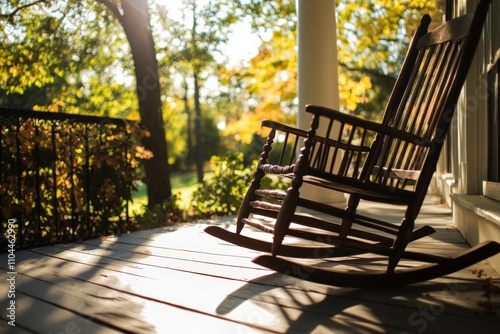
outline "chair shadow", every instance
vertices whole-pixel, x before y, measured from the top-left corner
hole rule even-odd
[[[400,333],[421,332],[431,326],[433,321],[448,308],[454,313],[467,313],[471,310],[455,305],[452,300],[469,290],[478,290],[478,279],[454,278],[452,282],[433,281],[400,287],[369,289],[347,288],[339,288],[314,284],[278,273],[272,273],[252,280],[226,297],[217,307],[216,313],[225,316],[236,309],[245,302],[250,300],[257,302],[269,312],[280,318],[279,322],[286,322],[288,330],[282,333],[311,333],[319,329],[323,328],[329,332],[338,332],[359,333],[376,332],[381,330]],[[391,321],[394,316],[408,315],[406,319]],[[290,309],[298,310],[298,316],[290,316]],[[366,311],[358,313],[359,305]],[[397,314],[391,314],[391,310],[396,310]],[[430,314],[422,314],[423,310]]]

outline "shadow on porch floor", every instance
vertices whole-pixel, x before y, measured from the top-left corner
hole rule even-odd
[[[16,252],[15,274],[10,273],[7,254],[0,255],[1,281],[14,277],[15,281],[0,285],[0,331],[7,333],[108,333],[119,332],[152,333],[422,333],[492,333],[500,329],[500,278],[486,261],[448,276],[423,283],[404,287],[381,289],[347,289],[311,283],[272,272],[251,262],[258,252],[237,247],[207,235],[203,230],[208,224],[216,224],[233,229],[233,217],[210,222],[187,224],[177,228],[162,228],[71,244]],[[417,222],[432,225],[438,232],[421,240],[415,247],[423,247],[434,253],[447,253],[468,247],[461,236],[453,227],[450,210],[429,197]],[[366,205],[361,209],[371,213],[386,216],[388,211],[384,205]],[[490,296],[485,296],[485,283],[489,277],[493,278]],[[8,310],[13,300],[15,304],[14,313]],[[15,297],[8,292],[15,288]]]

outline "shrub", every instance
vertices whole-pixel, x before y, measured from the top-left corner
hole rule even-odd
[[[211,159],[211,163],[215,165],[214,176],[203,184],[199,184],[197,190],[193,193],[192,206],[195,211],[202,216],[219,216],[232,215],[236,213],[242,200],[253,175],[251,168],[245,168],[243,162],[243,153],[235,152],[222,157],[214,156]]]
[[[250,167],[244,167],[244,155],[240,152],[234,152],[222,157],[214,156],[210,160],[215,166],[214,176],[203,184],[199,184],[197,189],[193,194],[192,203],[192,207],[198,215],[205,217],[212,216],[224,216],[237,214],[238,210],[253,177],[257,162],[255,160]],[[277,179],[272,179],[266,176],[262,181],[263,187],[273,186],[271,187],[284,189],[286,186],[284,182]]]
[[[136,213],[134,218],[137,223],[134,229],[139,230],[176,225],[186,221],[186,214],[179,206],[179,197],[174,193],[169,199],[160,204],[158,204],[151,208],[144,206],[144,209],[142,213]],[[129,229],[133,231],[133,228]]]

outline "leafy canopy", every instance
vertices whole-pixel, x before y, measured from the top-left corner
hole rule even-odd
[[[123,31],[105,9],[96,1],[62,0],[64,1],[15,1],[3,2],[0,6],[0,102],[5,105],[23,108],[35,108],[55,111],[80,112],[123,117],[131,113],[136,102],[131,85],[116,80],[116,73],[126,73],[123,68],[130,68],[131,60]],[[22,98],[25,94],[30,99]]]

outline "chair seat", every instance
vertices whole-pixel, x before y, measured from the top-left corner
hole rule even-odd
[[[373,201],[377,201],[394,204],[407,204],[414,195],[414,191],[388,186],[383,186],[377,183],[351,178],[323,172],[314,168],[310,168],[308,173],[303,178],[304,182],[324,188],[328,188],[337,191],[349,194],[357,194],[363,199]],[[259,168],[266,173],[279,175],[293,180],[294,175],[293,171],[296,165],[279,166],[277,165],[265,164]],[[398,174],[406,176],[413,173],[412,171],[391,171],[393,178]]]
[[[399,205],[406,204],[414,197],[414,191],[388,186],[384,186],[377,183],[351,178],[334,175],[315,170],[311,170],[308,175],[304,176],[303,181],[307,183],[345,193],[358,195],[361,199]]]

